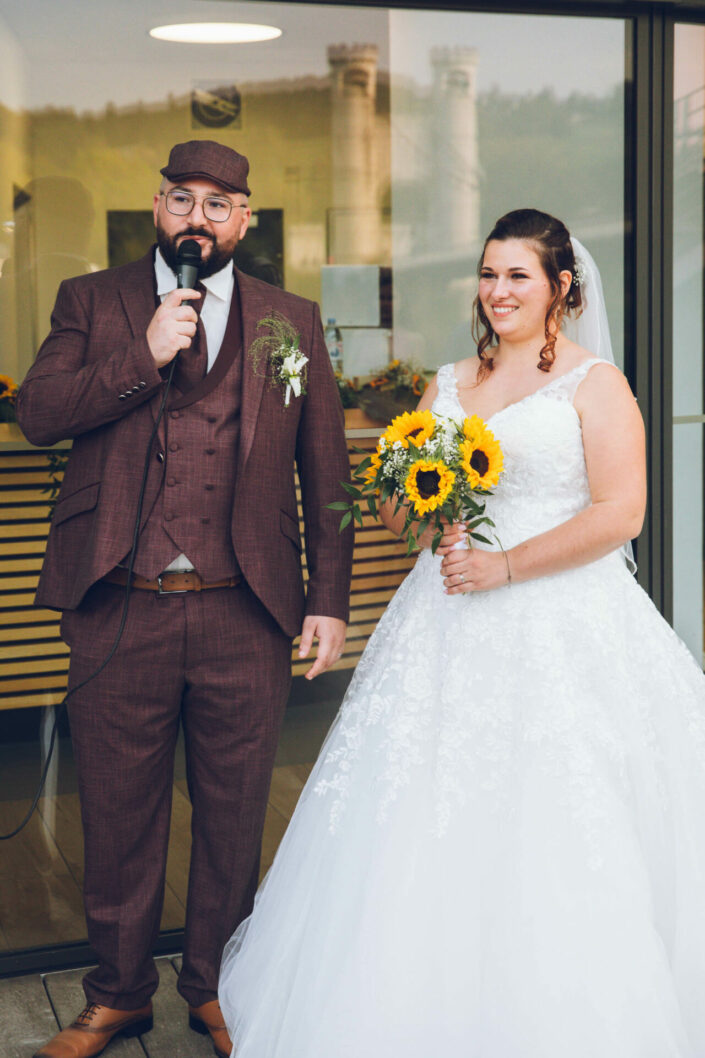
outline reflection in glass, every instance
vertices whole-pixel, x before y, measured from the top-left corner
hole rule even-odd
[[[46,332],[57,285],[69,276],[138,258],[153,241],[151,203],[171,144],[195,137],[216,138],[250,157],[254,218],[238,259],[239,267],[322,304],[323,320],[333,317],[342,336],[344,373],[363,383],[396,358],[426,369],[473,352],[468,329],[482,234],[506,210],[528,204],[559,214],[594,253],[604,277],[615,351],[622,349],[624,22],[611,20],[257,3],[257,19],[283,28],[281,39],[237,49],[174,45],[149,38],[157,5],[147,0],[124,18],[124,5],[93,0],[90,19],[67,20],[61,6],[31,0],[0,4],[0,372],[21,380]],[[0,643],[8,656],[3,673],[14,686],[0,704],[24,705],[0,731],[0,813],[4,830],[16,820],[34,782],[41,709],[59,699],[67,663],[54,614],[31,611],[31,588],[46,531],[46,500],[38,462],[29,475],[26,451],[17,451],[11,469],[24,490],[11,516],[18,526],[16,551],[0,558],[1,570],[22,583],[0,598],[7,622]],[[66,738],[41,814],[13,850],[11,906],[0,913],[0,950],[81,940],[81,834],[70,745]],[[340,686],[317,702],[295,686],[273,788],[265,862],[273,852],[340,697]],[[164,928],[182,926],[188,861],[188,806],[183,772],[177,769]],[[389,562],[375,539],[375,570],[368,575],[358,637],[362,643],[398,575],[399,559]],[[227,17],[251,22],[252,3],[232,2]],[[80,68],[65,62],[65,54],[81,54]]]
[[[470,319],[482,236],[504,212],[529,205],[559,216],[594,255],[603,277],[616,360],[623,363],[623,342],[624,24],[615,20],[395,11],[390,14],[393,263],[395,288],[395,332],[400,325],[424,347],[427,368],[472,354]],[[500,48],[502,59],[500,80],[497,63]]]
[[[705,440],[703,349],[704,322],[703,289],[703,242],[705,233],[703,209],[703,156],[705,140],[705,28],[689,25],[676,27],[675,42],[674,127],[673,390],[674,412],[673,454],[673,510],[674,626],[696,657],[705,660],[705,646],[703,641],[704,471],[703,448]]]

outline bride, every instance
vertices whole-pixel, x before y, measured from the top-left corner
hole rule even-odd
[[[518,210],[498,220],[483,249],[478,291],[479,355],[441,368],[420,405],[459,420],[474,413],[484,418],[503,448],[505,471],[487,507],[504,551],[463,547],[463,526],[448,526],[436,557],[422,538],[422,553],[371,637],[254,909],[225,948],[219,998],[239,1058],[704,1058],[705,1043],[705,676],[631,575],[623,547],[640,529],[646,500],[642,420],[625,379],[611,361],[598,272],[558,220],[534,210]],[[581,311],[582,346],[569,338],[565,317]],[[388,505],[382,517],[398,532],[404,516]]]

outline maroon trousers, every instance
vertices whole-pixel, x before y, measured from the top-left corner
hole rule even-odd
[[[151,952],[159,930],[165,882],[175,747],[180,723],[184,726],[188,783],[192,804],[192,844],[183,962],[178,988],[189,1004],[196,1006],[215,998],[223,946],[234,929],[251,911],[257,880],[262,829],[278,737],[289,689],[291,642],[245,584],[236,587],[160,597],[151,591],[132,590],[127,624],[117,653],[102,673],[69,701],[69,714],[78,778],[85,843],[84,898],[89,938],[100,964],[83,979],[87,1000],[127,1011],[145,1005],[159,983]],[[119,623],[125,589],[100,582],[90,590],[78,610],[63,612],[62,635],[71,648],[70,687],[84,679],[108,653]]]

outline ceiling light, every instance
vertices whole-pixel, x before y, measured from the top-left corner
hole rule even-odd
[[[149,32],[152,37],[166,41],[204,44],[219,43],[244,43],[271,40],[281,36],[282,31],[274,26],[232,22],[210,22],[208,23],[191,23],[166,25],[153,28]]]

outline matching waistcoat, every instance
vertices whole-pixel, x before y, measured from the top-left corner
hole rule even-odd
[[[231,538],[231,526],[239,444],[242,365],[242,330],[239,291],[235,285],[228,321],[222,344],[212,369],[193,389],[184,394],[172,385],[173,396],[165,414],[165,451],[158,454],[154,472],[163,471],[162,487],[142,529],[134,569],[139,574],[152,580],[183,552],[206,582],[216,581],[240,573]]]

